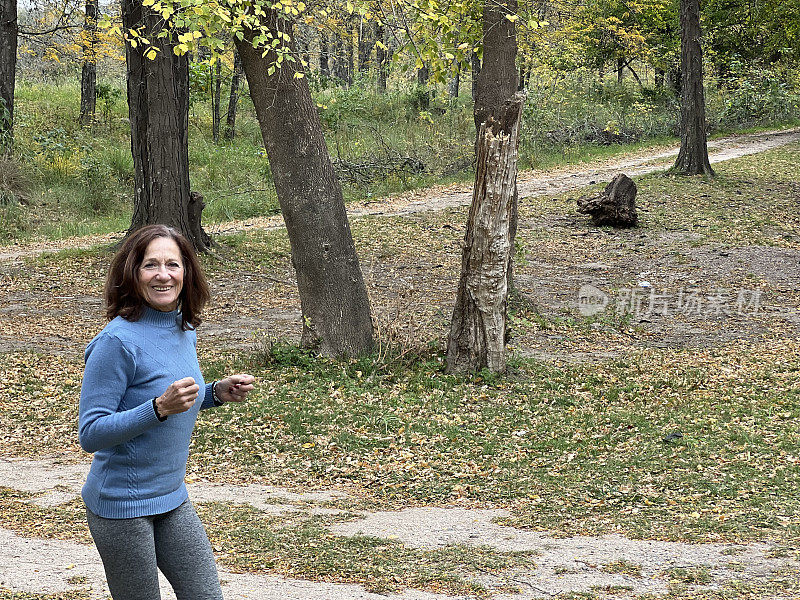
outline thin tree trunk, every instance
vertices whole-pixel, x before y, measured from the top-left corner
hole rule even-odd
[[[319,39],[320,50],[319,59],[319,64],[320,74],[325,78],[329,78],[331,75],[329,64],[329,40],[327,34],[323,32],[320,32]]]
[[[656,67],[655,70],[655,86],[660,89],[664,87],[665,73],[663,69]]]
[[[417,70],[417,85],[419,89],[419,100],[420,110],[425,111],[429,110],[431,96],[428,86],[429,70],[428,66],[423,64],[422,68]]]
[[[512,221],[515,201],[519,130],[525,93],[520,92],[498,112],[482,124],[479,136],[477,164],[472,204],[469,212],[462,256],[462,267],[447,349],[447,372],[470,372],[485,368],[495,372],[505,372],[505,344],[508,297],[508,271],[513,251]]]
[[[9,151],[13,142],[13,118],[15,83],[18,34],[17,9],[17,0],[0,0],[0,153]]]
[[[449,83],[448,87],[448,91],[451,98],[456,98],[459,96],[460,80],[460,67],[452,77]]]
[[[212,95],[212,138],[215,143],[219,143],[220,132],[221,110],[220,106],[221,100],[221,62],[218,58],[214,63],[214,68],[212,72],[212,87],[211,91]]]
[[[617,80],[618,84],[621,84],[623,80],[625,63],[624,58],[618,56],[617,61]]]
[[[381,43],[376,46],[377,80],[377,88],[379,93],[385,93],[387,88],[388,71],[389,51],[386,45],[385,30],[382,24],[376,23],[375,39]]]
[[[327,355],[354,355],[372,350],[374,344],[369,303],[344,205],[342,192],[327,149],[317,108],[312,98],[306,77],[296,78],[295,73],[302,70],[300,63],[286,61],[270,75],[268,68],[277,60],[274,51],[262,56],[263,50],[253,48],[254,31],[245,29],[244,40],[234,39],[239,52],[272,170],[278,198],[291,244],[292,262],[296,270],[303,318],[302,345],[314,348]],[[268,10],[262,21],[277,38],[278,30],[292,37],[292,22],[278,18],[274,10]],[[294,53],[293,43],[289,41],[290,51]]]
[[[176,56],[169,38],[158,38],[158,33],[164,23],[160,14],[142,6],[141,0],[122,0],[123,25],[127,28],[144,27],[144,35],[160,49],[153,60],[145,57],[146,48],[140,44],[135,49],[126,43],[128,101],[131,130],[131,145],[134,164],[134,209],[130,232],[148,224],[159,223],[174,227],[182,233],[200,250],[208,248],[211,240],[201,227],[202,196],[190,193],[188,158],[189,69],[187,55]]]
[[[477,53],[471,51],[471,61],[472,83],[472,95],[474,101],[478,98],[478,80],[480,75],[481,69],[481,62],[480,58]]]
[[[239,98],[240,80],[242,73],[241,59],[237,50],[234,48],[234,66],[231,79],[229,100],[227,110],[226,128],[223,136],[227,139],[234,139],[235,135],[235,124]]]
[[[338,85],[346,84],[347,72],[347,59],[345,49],[345,45],[342,37],[338,35],[334,35],[333,48],[333,58],[334,60],[332,70],[334,77],[339,80]]]
[[[354,20],[351,16],[345,28],[346,36],[345,48],[347,59],[347,73],[346,80],[348,88],[354,83],[355,68],[355,61],[356,45],[354,40],[355,36],[355,24]]]
[[[681,0],[681,65],[682,77],[681,96],[681,147],[674,166],[676,172],[687,175],[706,174],[714,174],[708,157],[702,59],[700,16],[700,0]]]
[[[85,0],[85,18],[83,27],[82,50],[83,58],[81,80],[81,97],[79,121],[83,125],[90,124],[94,119],[96,107],[96,56],[98,5],[97,0]]]
[[[365,75],[369,72],[372,63],[371,59],[373,48],[375,48],[377,39],[377,29],[373,27],[371,23],[362,18],[359,23],[358,36],[358,70],[360,74]]]

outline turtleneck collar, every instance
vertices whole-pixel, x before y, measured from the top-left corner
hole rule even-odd
[[[179,309],[167,312],[163,312],[146,305],[140,321],[153,326],[161,328],[171,328],[180,326],[181,314]]]

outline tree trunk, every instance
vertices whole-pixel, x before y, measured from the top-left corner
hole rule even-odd
[[[347,65],[346,77],[347,87],[351,87],[354,81],[355,67],[355,61],[356,45],[354,40],[355,36],[355,26],[354,19],[350,17],[345,27],[346,34],[345,49],[346,53]]]
[[[377,30],[370,26],[370,22],[365,22],[363,18],[359,21],[358,38],[358,70],[360,74],[365,75],[368,73],[370,68],[372,51],[376,44],[377,37],[376,36]]]
[[[376,22],[375,26],[376,30],[375,35],[375,39],[381,44],[376,46],[377,80],[377,88],[379,93],[385,93],[387,88],[388,70],[389,52],[386,46],[385,30],[383,25]]]
[[[10,150],[13,140],[13,116],[18,32],[17,13],[17,0],[0,0],[0,152],[5,152]]]
[[[98,5],[97,0],[85,0],[85,18],[83,27],[82,50],[83,58],[81,78],[81,96],[79,121],[83,125],[88,125],[94,120],[96,105],[96,56]]]
[[[243,41],[235,38],[274,177],[277,194],[291,244],[292,262],[296,270],[303,318],[302,345],[314,348],[327,355],[353,355],[370,351],[374,346],[369,302],[345,210],[342,193],[324,138],[318,111],[310,92],[307,77],[296,78],[294,73],[303,71],[300,62],[285,61],[270,75],[268,68],[275,63],[277,54],[253,48],[254,31],[246,29]],[[277,17],[275,11],[268,10],[262,20],[277,38],[278,30],[292,37],[292,23]],[[296,56],[292,41],[288,48]]]
[[[221,98],[221,62],[218,58],[214,63],[214,67],[211,72],[212,78],[211,92],[212,98],[212,138],[215,143],[219,143],[220,132],[221,110],[220,106]]]
[[[681,0],[681,68],[682,74],[681,97],[681,147],[673,169],[677,172],[685,175],[714,174],[708,158],[706,127],[705,102],[704,97],[699,0]]]
[[[480,75],[481,69],[481,60],[476,52],[471,52],[471,61],[472,83],[471,87],[473,100],[477,100],[478,96],[478,80]]]
[[[655,87],[659,89],[663,88],[665,79],[665,73],[663,69],[656,67],[655,70]]]
[[[344,42],[341,36],[337,35],[334,35],[333,48],[333,64],[332,71],[335,78],[339,80],[336,84],[340,86],[346,84],[347,72],[347,59]]]
[[[329,40],[327,34],[323,32],[320,32],[319,39],[320,50],[319,59],[319,68],[321,76],[324,78],[330,77],[331,73],[329,65]]]
[[[451,98],[458,98],[460,89],[460,69],[455,72],[449,83],[448,88],[448,92]]]
[[[423,64],[422,68],[417,70],[417,80],[419,104],[419,109],[422,111],[427,111],[430,107],[431,94],[428,87],[429,69],[427,65]]]
[[[486,0],[483,7],[483,61],[476,81],[474,117],[478,133],[476,140],[476,179],[465,239],[461,276],[448,344],[447,369],[452,372],[470,371],[486,367],[493,371],[505,371],[506,314],[508,294],[512,284],[512,261],[517,222],[517,148],[520,123],[525,94],[517,91],[518,73],[516,65],[516,31],[513,21],[505,17],[516,14],[517,0]]]
[[[474,113],[476,132],[480,130],[480,126],[492,114],[496,115],[505,102],[514,96],[517,89],[518,74],[516,66],[516,56],[517,50],[515,24],[505,17],[509,14],[516,14],[517,0],[504,0],[502,1],[488,1],[484,4],[483,15],[484,47],[482,64],[477,79]]]
[[[505,343],[508,294],[507,275],[513,250],[512,225],[516,187],[518,141],[524,94],[519,92],[497,112],[482,124],[479,137],[476,177],[463,248],[461,273],[447,349],[447,372],[470,372],[484,368],[497,372],[505,371]]]
[[[226,128],[224,135],[225,138],[231,140],[235,138],[235,123],[238,106],[240,82],[242,71],[241,58],[234,47],[234,66],[231,79],[229,100],[227,110]]]
[[[514,96],[518,88],[518,73],[516,65],[517,45],[515,24],[505,16],[517,14],[517,0],[504,0],[500,2],[493,0],[486,0],[483,9],[483,59],[480,72],[477,78],[477,93],[474,106],[474,118],[477,132],[481,126],[491,115],[497,120],[500,109]],[[512,248],[517,228],[517,212],[518,196],[515,184],[512,205],[512,211],[510,227]],[[510,260],[508,270],[508,287],[513,290],[513,260]],[[479,138],[476,134],[476,157],[478,153]]]
[[[620,84],[623,82],[625,63],[624,58],[618,56],[617,61],[617,83]]]
[[[148,224],[160,223],[173,227],[183,233],[199,251],[208,248],[211,240],[201,227],[200,219],[202,200],[198,194],[194,200],[190,195],[188,159],[188,135],[189,75],[187,55],[176,56],[173,51],[174,44],[168,38],[157,38],[163,23],[162,15],[142,6],[141,0],[122,0],[123,25],[127,28],[144,27],[144,35],[160,49],[153,60],[144,57],[147,48],[140,44],[135,48],[126,43],[128,101],[131,130],[131,145],[134,163],[134,209],[130,232]]]

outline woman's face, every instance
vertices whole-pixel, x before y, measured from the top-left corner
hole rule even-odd
[[[149,243],[145,251],[143,259],[138,271],[140,293],[148,305],[160,311],[171,311],[177,308],[180,294],[182,290],[184,274],[184,266],[181,253],[177,244],[173,239],[166,237],[158,237]]]

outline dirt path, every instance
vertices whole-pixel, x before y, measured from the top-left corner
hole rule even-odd
[[[616,159],[574,166],[543,173],[532,171],[520,172],[518,179],[519,195],[521,199],[546,194],[558,194],[610,179],[621,170],[632,177],[664,170],[670,167],[680,148],[674,147],[664,151],[643,153]],[[471,200],[471,186],[457,185],[445,187],[435,187],[381,199],[355,203],[347,206],[350,219],[373,215],[390,216],[402,216],[430,210],[437,210],[469,204]],[[800,129],[728,137],[709,142],[710,162],[715,163],[761,152],[800,140]],[[67,248],[81,249],[112,242],[120,237],[120,233],[76,237],[60,240],[0,247],[0,262],[10,262],[45,253],[58,251]],[[210,234],[229,234],[252,229],[259,230],[284,227],[280,215],[217,224],[207,227]]]
[[[707,579],[693,587],[697,590],[716,589],[725,582],[757,580],[792,562],[770,556],[771,544],[695,544],[629,539],[620,535],[555,538],[544,532],[521,531],[494,522],[507,514],[504,510],[452,508],[417,508],[391,512],[364,513],[362,518],[332,526],[332,533],[344,537],[363,535],[392,539],[409,547],[431,549],[459,545],[494,548],[501,551],[533,551],[536,555],[534,568],[484,574],[475,581],[496,592],[495,600],[525,600],[602,589],[623,589],[636,594],[666,594],[670,569],[698,569],[707,574]],[[31,593],[62,593],[82,589],[91,600],[107,597],[100,560],[92,546],[71,541],[25,537],[0,527],[0,541],[6,560],[0,562],[0,588]],[[373,594],[356,585],[294,580],[273,576],[220,571],[227,600],[346,600],[443,600],[454,597],[409,590],[401,594]],[[0,458],[0,486],[36,494],[29,502],[50,508],[77,499],[89,463],[65,464],[57,459],[35,460]],[[297,493],[270,486],[251,485],[243,486],[196,482],[188,485],[190,495],[197,504],[209,501],[249,504],[270,514],[336,512],[315,505],[347,496],[339,492],[316,491]],[[174,598],[165,582],[161,581],[165,598]],[[509,586],[519,589],[519,593],[509,594]]]

